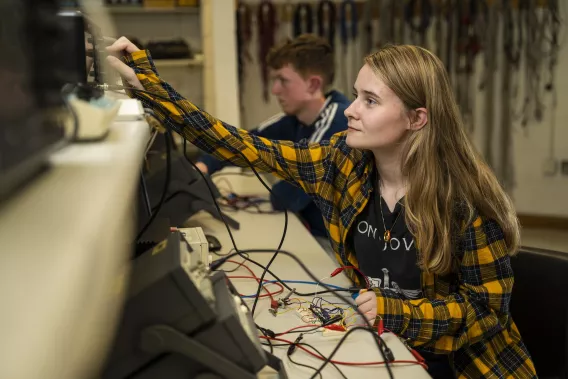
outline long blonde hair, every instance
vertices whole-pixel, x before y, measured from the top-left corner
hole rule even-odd
[[[477,214],[496,221],[503,230],[509,255],[516,254],[520,241],[520,227],[512,201],[502,188],[492,171],[470,141],[464,127],[458,106],[455,100],[445,67],[435,55],[420,47],[407,45],[385,47],[366,57],[365,61],[382,81],[401,99],[408,111],[422,107],[428,110],[428,122],[422,129],[410,132],[405,143],[401,169],[408,182],[408,188],[404,201],[406,222],[415,239],[420,255],[419,264],[424,271],[445,275],[455,267],[452,259],[457,236],[464,231],[467,224],[471,223]]]

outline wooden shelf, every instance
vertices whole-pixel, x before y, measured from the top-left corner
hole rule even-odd
[[[193,59],[154,59],[153,61],[157,68],[166,67],[193,67],[202,66],[204,61],[202,54],[196,54]]]
[[[197,7],[186,7],[166,8],[168,7],[160,8],[154,8],[135,6],[105,6],[104,8],[108,13],[113,14],[177,14],[199,14],[201,8]],[[65,8],[65,10],[80,11],[80,8]]]

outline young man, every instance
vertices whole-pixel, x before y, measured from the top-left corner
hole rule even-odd
[[[334,90],[326,91],[333,81],[335,72],[334,55],[331,47],[325,39],[313,35],[305,34],[272,49],[267,56],[267,63],[271,71],[272,85],[271,92],[278,99],[282,112],[266,121],[250,132],[272,140],[287,140],[297,142],[306,139],[312,143],[330,139],[333,134],[347,129],[347,120],[343,112],[351,103],[344,95]],[[281,180],[272,187],[274,195],[270,198],[275,210],[287,209],[300,215],[308,225],[313,235],[317,237],[327,237],[320,211],[310,198],[303,190]],[[196,165],[202,172],[212,174],[229,164],[204,154]]]

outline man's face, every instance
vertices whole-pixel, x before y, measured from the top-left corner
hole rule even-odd
[[[306,103],[312,99],[314,95],[310,88],[310,82],[309,78],[305,79],[297,72],[291,64],[288,64],[279,69],[271,69],[270,74],[272,85],[271,92],[277,99],[283,112],[288,115],[296,115],[300,113],[306,105]]]

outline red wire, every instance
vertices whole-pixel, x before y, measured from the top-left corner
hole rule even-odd
[[[384,365],[385,363],[384,361],[370,362],[347,362],[341,361],[331,360],[328,362],[336,364],[350,366],[357,366],[380,365]],[[427,369],[427,365],[421,362],[408,360],[394,360],[388,364],[398,363],[405,364],[416,364],[421,366],[425,369]],[[321,360],[326,360],[326,358],[320,355],[309,350],[301,344],[299,344],[296,346],[311,355]],[[274,341],[278,341],[287,343],[291,345],[295,342],[279,338],[271,338],[263,336],[258,337],[264,339],[269,339]]]
[[[358,272],[365,280],[367,289],[371,288],[371,286],[368,277],[361,272],[358,267],[352,266],[343,266],[334,270],[330,275],[332,277],[334,277],[341,272],[347,269],[352,269]]]
[[[259,298],[271,297],[270,298],[272,302],[274,300],[273,296],[281,294],[284,292],[284,288],[280,283],[274,282],[273,283],[269,283],[280,287],[277,291],[273,292],[271,292],[264,286],[262,287],[267,293],[259,296]],[[259,281],[258,277],[248,276],[228,276],[229,279],[254,279],[258,282]],[[271,281],[272,280],[265,279],[262,281],[267,282]],[[243,294],[239,294],[240,296],[244,296]]]
[[[260,278],[258,278],[252,269],[242,262],[231,260],[227,261],[233,263],[248,270],[251,276],[230,276],[227,278],[242,279],[254,279],[260,284]],[[373,362],[347,362],[330,360],[331,363],[349,366],[385,365],[385,361]],[[273,295],[281,294],[284,290],[282,284],[275,282],[274,284],[281,288],[275,292],[270,292],[263,284],[262,288],[268,293],[260,296],[260,298],[265,297],[270,297],[271,301],[274,301]],[[356,267],[352,266],[345,266],[335,270],[332,274],[332,277],[344,270],[350,268],[359,272],[366,279],[367,288],[370,288],[370,284],[367,277]],[[321,327],[321,325],[312,325],[308,324],[295,327],[281,333],[276,334],[276,336],[281,336],[289,333],[295,330],[306,328]],[[421,366],[427,370],[427,366],[424,362],[406,360],[396,360],[389,363],[416,364]],[[309,354],[321,360],[326,360],[326,358],[309,350],[302,345],[298,345],[299,348]],[[271,338],[264,336],[260,336],[260,338],[283,342],[290,344],[294,344],[294,342],[279,338]],[[267,279],[262,280],[265,282],[271,281]]]
[[[280,336],[291,333],[291,332],[299,329],[308,328],[315,328],[315,327],[319,328],[323,328],[333,330],[341,331],[345,331],[345,329],[337,329],[333,328],[333,324],[325,326],[313,324],[305,324],[307,325],[303,325],[292,328],[284,332],[274,334],[277,336]]]
[[[242,262],[232,260],[228,260],[228,262],[234,263],[248,270],[252,276],[230,276],[227,278],[244,279],[254,279],[260,284],[260,278],[258,278],[252,269]],[[341,365],[352,366],[383,365],[385,361],[373,362],[347,362],[331,360],[329,361],[332,363]],[[262,287],[268,294],[258,296],[261,298],[264,297],[270,297],[273,302],[273,295],[281,294],[284,290],[282,284],[276,282],[274,283],[270,283],[281,287],[277,292],[271,292],[263,285]],[[306,324],[308,325],[303,325],[292,328],[284,332],[276,334],[276,336],[284,335],[298,329],[318,327],[322,325],[314,325]],[[421,365],[424,369],[428,368],[426,364],[418,361],[400,360],[396,360],[390,363],[414,364]],[[363,275],[359,269],[353,266],[346,266],[339,269],[330,276],[334,276],[345,269],[351,268],[358,271],[366,279],[368,289],[370,286],[367,277]],[[324,361],[327,359],[309,350],[302,345],[297,345],[300,349],[317,358]],[[294,342],[279,338],[271,338],[263,336],[259,338],[283,342],[290,344],[294,344]],[[271,281],[267,279],[262,280],[265,282]]]
[[[268,297],[269,297],[271,301],[271,305],[274,301],[273,295],[277,295],[282,294],[284,290],[283,286],[279,283],[274,283],[274,284],[279,286],[281,289],[277,292],[271,293],[263,284],[262,288],[267,292],[267,295],[259,295],[259,298]],[[252,276],[257,282],[258,283],[260,283],[260,280],[251,268],[247,266],[244,262],[240,262],[232,260],[228,260],[228,262],[238,264],[239,267],[242,267],[249,271]],[[235,278],[237,277],[232,277]],[[267,281],[269,280],[264,280]]]
[[[322,327],[321,325],[309,324],[305,324],[307,325],[303,325],[292,328],[284,332],[275,334],[277,336],[279,336],[287,334],[293,331],[298,329],[309,328]]]
[[[227,278],[244,279],[254,279],[260,284],[260,278],[258,278],[252,269],[242,262],[232,260],[228,260],[229,262],[234,263],[244,268],[250,272],[252,276],[230,276]],[[351,366],[382,365],[386,362],[347,362],[330,360],[331,363],[342,365]],[[281,294],[284,290],[283,284],[277,283],[270,283],[281,287],[277,292],[270,292],[263,284],[262,288],[268,293],[258,297],[270,297],[274,302],[273,295]],[[276,334],[276,336],[284,335],[298,329],[318,327],[322,325],[314,325],[306,324],[308,325],[303,325],[292,328],[284,332]],[[417,361],[401,360],[396,360],[389,363],[415,364],[420,365],[427,370],[427,367],[425,363]],[[366,279],[368,289],[370,286],[367,277],[363,275],[359,269],[353,266],[346,266],[336,270],[331,276],[334,276],[345,269],[351,268],[358,271]],[[309,350],[302,345],[297,345],[300,349],[321,360],[326,360],[326,358]],[[279,338],[271,338],[263,336],[260,336],[260,338],[283,342],[290,344],[294,344],[294,342]],[[271,281],[267,279],[262,280],[265,282]]]
[[[244,259],[243,262],[239,262],[234,260],[229,260],[226,262],[229,262],[234,263],[238,265],[238,267],[242,267],[246,269],[250,272],[253,277],[257,278],[257,277],[250,267],[249,267],[245,264],[244,263]]]

